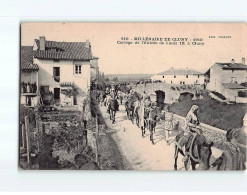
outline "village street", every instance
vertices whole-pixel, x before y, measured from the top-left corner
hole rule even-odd
[[[144,139],[141,134],[141,130],[127,118],[124,105],[120,105],[119,111],[116,114],[116,123],[113,125],[108,113],[106,113],[106,107],[102,106],[101,111],[106,123],[107,127],[106,133],[110,134],[117,145],[121,153],[127,162],[128,163],[127,168],[134,170],[174,170],[174,144],[167,145],[164,139],[164,130],[159,122],[156,128],[154,135],[155,146],[149,140],[150,131],[146,131]],[[182,161],[183,156],[178,156],[178,170],[184,170],[184,167]],[[173,139],[176,133],[169,138]]]

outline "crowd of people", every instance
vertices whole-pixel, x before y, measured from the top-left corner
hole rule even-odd
[[[164,118],[165,141],[169,146],[170,142],[169,137],[174,128],[174,118],[173,114],[169,111],[169,106],[165,106],[162,110],[158,109],[156,102],[152,102],[150,98],[150,94],[148,94],[144,91],[141,95],[132,89],[128,92],[124,93],[119,89],[119,86],[111,85],[113,86],[107,86],[104,92],[102,92],[99,96],[104,105],[108,107],[107,112],[109,112],[109,102],[113,100],[117,99],[119,104],[125,104],[125,109],[128,116],[136,117],[136,123],[142,130],[142,134],[145,133],[145,128],[149,130],[151,134],[150,139],[154,145],[152,135],[155,130],[155,126],[158,118]],[[202,129],[198,115],[199,109],[198,105],[193,105],[188,113],[186,117],[186,126],[184,131],[179,132],[178,138],[180,138],[175,144],[179,144],[179,148],[183,151],[184,155],[183,162],[188,161],[191,155],[189,152],[191,145],[187,146],[189,141],[192,145],[191,141],[198,135],[201,136],[203,135]],[[245,164],[243,160],[243,154],[241,153],[236,139],[230,131],[226,134],[226,138],[229,144],[229,150],[225,153],[210,166],[213,167],[218,167],[218,169],[222,169],[239,170],[245,169]],[[131,105],[133,109],[131,114]],[[232,160],[226,160],[227,158]],[[159,112],[155,111],[159,110]]]

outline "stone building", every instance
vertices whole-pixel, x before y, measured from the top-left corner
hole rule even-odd
[[[34,44],[31,48],[30,52],[33,56],[29,55],[31,61],[32,58],[32,64],[38,67],[38,71],[36,80],[37,88],[37,94],[39,102],[42,104],[50,105],[51,104],[58,106],[72,106],[76,107],[81,108],[83,101],[89,92],[90,82],[90,61],[93,59],[91,50],[91,46],[89,40],[86,40],[86,42],[63,42],[49,41],[43,36],[38,39],[34,39]]]
[[[243,91],[247,90],[247,88],[239,84],[243,84],[247,82],[247,65],[245,65],[245,58],[242,58],[242,62],[237,64],[233,58],[231,62],[225,63],[216,62],[206,73],[209,79],[209,82],[208,82],[206,87],[208,90],[217,92],[221,94],[231,101],[237,101],[243,98],[238,98],[238,95],[239,91]]]
[[[205,78],[203,73],[197,72],[197,71],[186,68],[187,69],[175,69],[172,67],[171,69],[157,74],[151,77],[152,80],[155,81],[159,80],[166,83],[175,84],[194,84],[203,85],[204,83]]]

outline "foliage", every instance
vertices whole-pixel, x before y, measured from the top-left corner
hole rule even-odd
[[[30,125],[32,126],[30,127],[35,127],[36,123],[35,125],[35,113],[34,108],[26,107],[24,105],[20,105],[19,114],[20,123],[24,124],[25,119],[23,118],[26,116],[28,116]]]
[[[102,115],[97,101],[95,97],[96,97],[96,96],[92,94],[94,92],[91,92],[91,105],[90,103],[91,107],[91,112],[93,113],[91,113],[93,117],[97,117],[96,116],[98,117],[98,121],[99,125],[105,124],[104,119]]]
[[[113,80],[114,82],[118,82],[118,77],[114,77]]]
[[[247,91],[239,91],[238,94],[239,97],[247,97]]]
[[[53,128],[52,131],[52,133],[55,137],[54,143],[53,147],[57,150],[64,150],[68,152],[69,152],[74,149],[78,146],[78,142],[82,141],[83,137],[83,132],[82,128],[79,127],[68,123],[63,121],[59,123],[57,128]]]
[[[245,87],[247,87],[247,82],[239,84]]]
[[[182,116],[185,117],[189,111],[192,105],[198,105],[199,107],[199,115],[200,121],[206,124],[225,130],[229,130],[234,128],[238,128],[242,127],[243,122],[242,120],[247,108],[247,104],[230,104],[219,102],[218,101],[213,99],[206,92],[204,93],[203,94],[203,99],[188,101],[183,101],[175,103],[172,104],[170,108],[171,112]]]
[[[79,95],[78,94],[78,93],[77,89],[73,87],[72,89],[61,89],[61,93],[68,97],[75,96]]]

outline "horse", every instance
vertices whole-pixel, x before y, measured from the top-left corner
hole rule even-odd
[[[192,168],[192,170],[196,170],[196,164],[199,164],[199,169],[202,170],[207,170],[210,168],[209,161],[212,154],[211,146],[212,147],[213,146],[213,142],[209,143],[207,143],[206,138],[202,135],[196,134],[190,137],[188,141],[185,145],[185,151],[183,151],[183,150],[179,143],[182,137],[184,136],[182,132],[175,137],[175,149],[174,160],[175,158],[174,165],[174,170],[177,170],[177,161],[178,155],[179,153],[184,156],[186,152],[188,156],[188,158],[184,160],[184,164],[185,170],[188,170],[189,166],[188,165],[189,161],[190,161]]]
[[[134,103],[134,107],[133,116],[134,117],[136,118],[136,124],[138,127],[139,129],[140,127],[140,123],[141,109],[141,101],[137,99]]]
[[[112,124],[116,123],[115,122],[115,117],[117,110],[118,112],[119,105],[117,100],[113,94],[113,99],[110,99],[109,102],[109,109],[110,119],[112,120]]]
[[[148,99],[147,99],[143,101],[142,102],[139,109],[138,108],[138,113],[139,121],[138,121],[140,124],[142,132],[142,137],[144,137],[145,133],[145,129],[147,126],[147,121],[149,113],[150,112],[148,112],[151,105],[151,101]]]
[[[132,121],[132,124],[134,124],[135,106],[137,105],[136,101],[140,101],[140,98],[136,92],[134,93],[128,97],[128,98],[125,104],[127,114],[128,118]]]
[[[153,135],[154,131],[155,133],[156,122],[159,116],[158,109],[156,108],[150,108],[152,107],[144,109],[144,127],[142,129],[142,135],[145,134],[145,127],[147,127],[147,128],[150,132],[150,140],[154,146]]]

